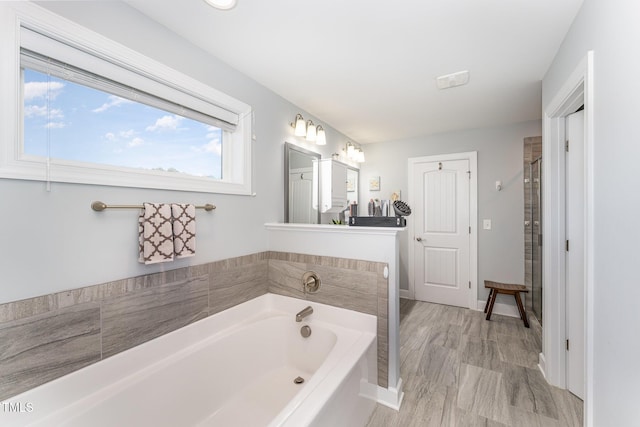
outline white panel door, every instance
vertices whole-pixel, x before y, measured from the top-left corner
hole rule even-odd
[[[469,159],[427,162],[416,164],[412,178],[416,196],[415,204],[414,269],[415,296],[418,300],[464,307],[469,307],[470,283],[470,202]]]
[[[568,150],[565,154],[565,172],[566,182],[565,205],[566,219],[565,227],[568,246],[565,259],[566,263],[565,275],[566,285],[566,333],[568,342],[566,363],[567,389],[582,399],[584,398],[584,384],[585,366],[584,343],[585,331],[584,318],[585,284],[585,247],[584,243],[585,221],[585,196],[584,147],[584,112],[580,111],[566,117],[566,137],[568,141]]]
[[[294,223],[303,223],[307,224],[311,223],[316,224],[318,215],[317,212],[313,207],[312,199],[313,195],[313,175],[311,170],[298,170],[289,174],[289,193],[290,197],[289,210],[289,222]]]

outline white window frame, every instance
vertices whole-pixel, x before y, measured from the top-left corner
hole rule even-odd
[[[252,194],[251,183],[252,110],[250,106],[180,72],[32,3],[0,4],[0,92],[8,97],[0,103],[0,178],[4,178],[131,187],[248,195]],[[142,76],[149,76],[152,83],[162,89],[162,82],[171,82],[172,90],[178,89],[186,94],[197,94],[199,103],[203,100],[236,114],[238,118],[235,131],[224,131],[222,154],[222,180],[171,173],[55,159],[41,159],[23,155],[23,109],[20,52],[21,42],[20,35],[22,26],[29,28],[117,64],[127,64],[127,68],[133,69]],[[55,58],[55,51],[48,56]]]

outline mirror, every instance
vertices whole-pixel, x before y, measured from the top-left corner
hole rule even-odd
[[[358,192],[359,180],[359,170],[353,167],[349,166],[347,170],[347,194],[348,206],[354,203],[359,203],[358,200],[359,190]]]
[[[321,158],[320,154],[305,149],[285,141],[284,178],[284,191],[285,211],[284,219],[285,223],[299,223],[316,224],[320,223],[320,214],[318,210],[313,208],[313,199],[314,187],[319,184],[313,180],[313,162]]]

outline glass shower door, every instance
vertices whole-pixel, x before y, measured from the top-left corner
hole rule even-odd
[[[531,229],[531,250],[532,256],[531,260],[532,300],[532,304],[533,312],[542,325],[542,306],[543,302],[542,295],[543,290],[542,275],[542,205],[541,201],[542,183],[542,160],[540,157],[530,163],[530,181],[531,189],[530,193],[531,201]]]

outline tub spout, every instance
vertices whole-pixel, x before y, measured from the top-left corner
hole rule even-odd
[[[304,318],[312,314],[313,312],[313,308],[310,305],[303,309],[303,310],[296,314],[296,322],[301,322],[303,319]]]

